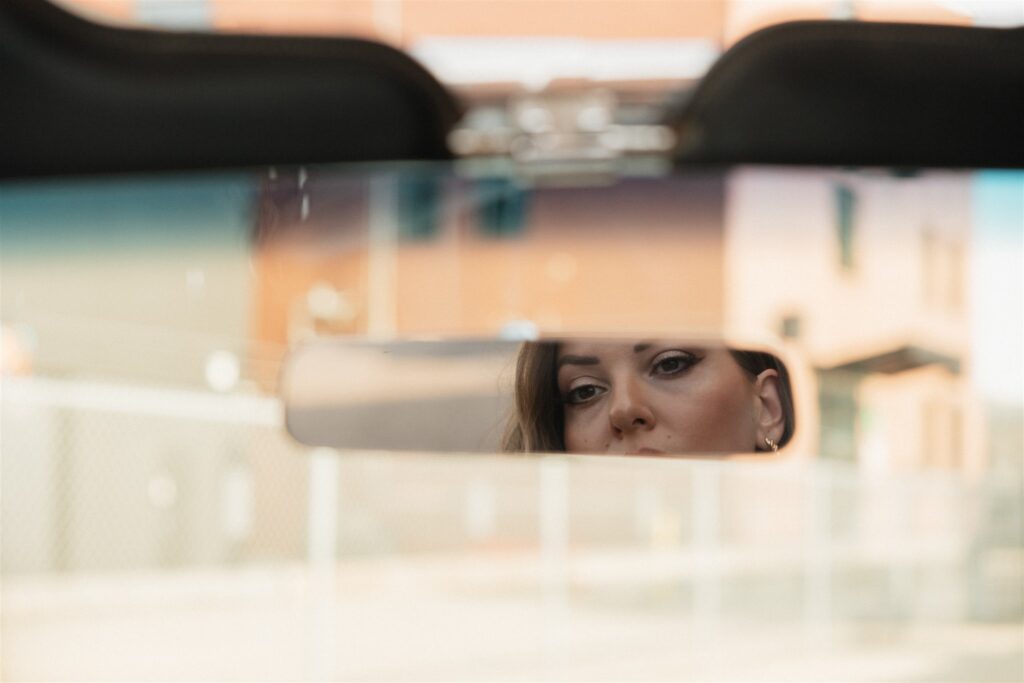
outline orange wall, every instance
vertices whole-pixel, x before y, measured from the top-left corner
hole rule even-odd
[[[375,21],[373,0],[304,0],[300,2],[252,0],[209,0],[212,6],[212,19],[215,26],[223,30],[249,32],[275,32],[293,34],[326,35],[350,35],[368,37],[379,37]]]
[[[819,20],[839,18],[836,13],[843,5],[837,0],[792,0],[788,2],[767,2],[763,0],[729,0],[724,38],[727,46],[755,31],[777,23],[800,20]],[[935,1],[856,0],[850,3],[853,18],[864,21],[884,21],[968,25],[971,21],[967,15],[955,12],[941,6]]]
[[[135,0],[59,0],[59,3],[73,10],[78,11],[88,17],[96,19],[110,19],[120,22],[130,22],[136,18]]]
[[[653,2],[625,2],[618,0],[399,0],[381,2],[372,0],[305,0],[298,4],[257,0],[210,0],[213,6],[214,25],[226,30],[367,36],[406,46],[425,36],[569,36],[598,39],[705,38],[720,40],[723,34],[727,3],[723,0],[660,0]]]
[[[723,0],[661,0],[657,2],[627,2],[603,0],[446,0],[407,0],[402,7],[403,37],[407,42],[423,35],[535,35],[558,36],[570,35],[588,38],[613,39],[706,37],[718,38],[722,33],[726,4]]]
[[[370,37],[406,47],[425,36],[571,36],[596,39],[704,38],[729,45],[752,31],[782,21],[831,18],[842,5],[838,0],[790,0],[782,3],[763,0],[306,0],[288,2],[261,0],[208,0],[214,26],[220,30]],[[907,21],[949,24],[970,24],[969,17],[928,0],[858,0],[850,5],[856,19],[876,21]],[[65,5],[80,8],[90,15],[124,21],[136,20],[138,0],[61,0]]]
[[[397,327],[403,333],[446,332],[492,336],[509,320],[530,319],[546,332],[607,332],[654,331],[668,326],[715,329],[723,322],[722,188],[720,180],[677,181],[663,184],[632,182],[602,188],[543,190],[532,193],[528,225],[522,239],[482,237],[468,211],[457,217],[453,232],[457,236],[426,245],[404,245],[398,254]]]
[[[386,254],[391,274],[384,286],[392,293],[385,315],[398,335],[439,334],[495,336],[509,320],[530,319],[546,332],[583,332],[626,333],[671,329],[719,329],[724,320],[723,188],[721,179],[687,177],[668,182],[636,182],[584,189],[535,190],[530,196],[527,228],[517,237],[493,237],[481,234],[470,199],[458,183],[448,183],[442,226],[431,241],[402,241]],[[266,238],[255,254],[254,330],[257,341],[280,347],[304,323],[304,298],[312,285],[322,281],[343,292],[354,306],[355,316],[346,322],[320,331],[364,335],[369,329],[369,291],[371,275],[369,194],[365,185],[361,195],[354,180],[344,186],[311,182],[311,213],[306,222],[295,221],[286,204],[278,207],[277,235]]]

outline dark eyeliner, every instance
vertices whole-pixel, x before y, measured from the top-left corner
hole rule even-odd
[[[700,362],[704,358],[692,352],[679,349],[669,349],[661,352],[653,359],[650,372],[653,376],[672,377],[680,374],[690,369]],[[681,363],[682,367],[671,371],[659,372],[658,367],[663,363],[671,360],[677,360]]]

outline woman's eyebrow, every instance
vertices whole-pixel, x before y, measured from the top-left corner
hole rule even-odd
[[[650,343],[643,342],[636,344],[633,348],[633,353],[640,353],[650,348],[653,345]]]
[[[595,365],[599,364],[599,360],[596,356],[564,355],[557,360],[557,368],[559,369],[564,365],[568,364],[579,365]]]

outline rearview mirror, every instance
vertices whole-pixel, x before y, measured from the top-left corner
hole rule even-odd
[[[281,385],[289,432],[303,444],[343,449],[466,452],[557,452],[657,456],[775,452],[790,440],[795,426],[793,391],[786,366],[771,352],[733,349],[719,342],[646,339],[640,340],[570,338],[520,343],[507,341],[408,341],[383,343],[322,338],[299,346],[286,361]]]

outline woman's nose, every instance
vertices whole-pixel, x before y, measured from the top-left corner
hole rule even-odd
[[[610,423],[614,431],[624,433],[643,430],[651,430],[655,425],[655,417],[643,397],[641,390],[629,384],[614,392],[612,405],[609,412]]]

